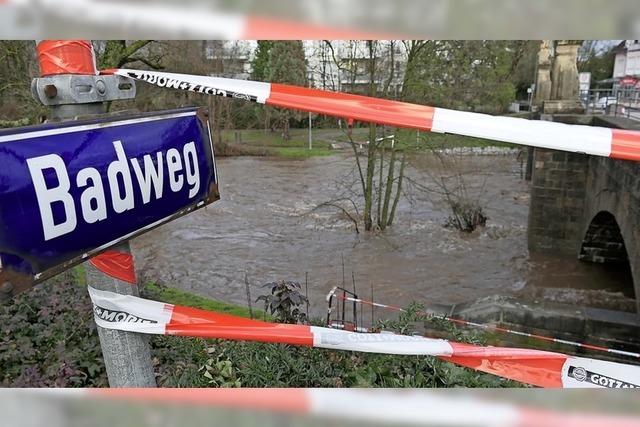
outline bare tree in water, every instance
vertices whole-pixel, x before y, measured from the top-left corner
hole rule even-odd
[[[345,132],[354,155],[360,192],[358,197],[363,205],[361,218],[365,231],[382,230],[393,224],[401,194],[407,155],[397,147],[394,136],[389,130],[371,123],[369,127],[369,137],[367,142],[356,142],[351,133],[350,124]],[[401,74],[397,69],[398,42],[392,41],[387,42],[373,41],[350,41],[343,45],[341,52],[337,52],[331,42],[326,41],[334,61],[342,77],[343,85],[342,90],[365,94],[374,97],[387,97],[398,93],[398,78]],[[358,233],[357,220],[360,215],[357,209],[358,204],[352,198],[337,198],[319,206],[332,206],[339,209],[355,223]]]

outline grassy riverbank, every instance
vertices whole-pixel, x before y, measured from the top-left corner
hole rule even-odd
[[[382,355],[317,349],[284,345],[166,336],[150,336],[154,369],[158,385],[166,387],[218,387],[222,386],[273,387],[339,387],[343,386],[386,387],[517,387],[513,382],[459,367],[432,357]],[[108,385],[82,267],[78,267],[23,293],[0,307],[0,382],[2,386],[25,387],[103,387]],[[249,312],[247,308],[192,294],[179,289],[150,283],[141,287],[141,295],[146,298],[247,317]],[[415,320],[408,317],[386,324],[390,330],[404,329]],[[258,307],[253,313],[262,319],[262,311]]]
[[[285,142],[279,133],[260,130],[230,130],[222,131],[222,144],[218,144],[217,149],[219,155],[224,156],[250,155],[255,156],[271,156],[297,159],[301,159],[319,156],[328,156],[341,151],[332,149],[331,143],[339,144],[344,152],[349,140],[346,134],[340,129],[313,129],[312,134],[313,138],[312,149],[308,150],[308,129],[291,129],[291,139]],[[478,138],[423,132],[417,132],[413,130],[399,129],[396,132],[396,147],[402,150],[420,151],[450,148],[494,147],[517,148],[517,145]],[[362,143],[368,140],[368,129],[363,127],[353,129],[352,136],[355,143]]]
[[[246,155],[271,156],[298,159],[320,156],[328,156],[335,153],[331,148],[331,144],[341,132],[337,129],[313,129],[312,134],[312,149],[308,150],[308,129],[290,129],[291,140],[284,141],[280,133],[261,130],[230,130],[222,131],[222,150],[221,155]]]

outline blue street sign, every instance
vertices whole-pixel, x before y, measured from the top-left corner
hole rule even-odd
[[[92,121],[76,121],[0,131],[0,283],[11,282],[16,290],[21,290],[62,271],[108,248],[219,199],[215,163],[206,112],[201,109],[182,109],[134,116],[114,116]]]

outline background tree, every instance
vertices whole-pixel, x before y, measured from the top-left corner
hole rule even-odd
[[[0,40],[0,62],[2,66],[0,70],[0,127],[22,126],[39,122],[42,115],[46,113],[46,109],[32,98],[30,90],[31,79],[39,75],[39,71],[36,58],[35,43],[31,41],[9,40]]]
[[[384,230],[393,223],[397,206],[401,195],[405,164],[405,152],[398,156],[399,150],[388,129],[369,123],[369,140],[364,151],[359,148],[360,144],[355,142],[349,132],[348,135],[354,155],[358,184],[358,203],[349,198],[342,198],[321,204],[336,207],[344,212],[352,208],[356,209],[356,215],[348,213],[350,219],[357,217],[357,205],[363,206],[362,219],[365,231]],[[325,40],[341,76],[342,90],[364,94],[374,97],[393,97],[398,77],[396,59],[398,42],[382,41],[350,41],[335,45]],[[338,203],[346,202],[347,208]]]
[[[433,41],[405,43],[408,61],[402,94],[403,99],[413,102],[429,104],[450,108],[491,113],[503,113],[515,96],[515,85],[513,80],[520,58],[520,42],[504,41],[456,41]]]
[[[616,45],[613,43],[608,43],[596,40],[585,40],[582,45],[578,53],[578,72],[591,72],[591,81],[595,82],[613,77],[613,72],[615,60],[615,54],[614,49]]]
[[[137,40],[133,41],[117,40],[110,40],[102,42],[95,42],[95,49],[97,57],[97,62],[99,69],[118,68],[122,68],[126,65],[138,62],[142,63],[151,68],[156,70],[164,68],[161,63],[162,59],[162,55],[151,51],[148,48],[153,41],[149,40]]]
[[[275,42],[271,40],[258,40],[257,45],[252,62],[251,80],[266,81],[270,78],[270,71],[269,67],[270,59],[270,51]]]
[[[297,40],[293,41],[275,41],[269,50],[269,60],[268,64],[269,76],[269,81],[275,83],[282,83],[300,86],[307,86],[307,63],[303,45],[301,41]],[[281,126],[283,139],[290,140],[289,127],[289,122],[291,118],[302,119],[301,113],[292,111],[285,109],[276,109],[277,112],[279,125]]]
[[[269,62],[270,58],[270,51],[275,41],[267,40],[259,40],[254,54],[254,58],[252,62],[252,66],[251,79],[258,81],[268,81],[270,76]],[[253,107],[263,126],[265,133],[265,135],[271,128],[270,124],[273,107],[257,105]]]
[[[403,100],[442,107],[498,114],[505,112],[509,103],[516,99],[517,93],[526,100],[527,92],[535,77],[536,55],[539,42],[533,41],[408,41],[403,43],[408,57],[402,95]],[[451,213],[447,224],[460,230],[470,232],[479,226],[483,226],[487,219],[479,198],[484,192],[483,186],[470,181],[463,161],[455,161],[455,155],[442,156],[435,150],[430,150],[424,157],[437,158],[441,164],[431,168],[433,181],[437,184],[434,188],[427,188],[422,184],[409,180],[413,188],[434,194],[450,207]],[[433,137],[427,134],[417,138],[424,142],[423,147],[432,147],[429,143]]]

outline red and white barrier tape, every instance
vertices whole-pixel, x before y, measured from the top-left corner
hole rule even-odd
[[[585,387],[640,388],[640,367],[535,350],[513,348],[483,347],[430,338],[383,333],[365,334],[314,326],[271,323],[181,306],[162,303],[132,296],[88,288],[93,303],[95,321],[100,327],[150,334],[160,334],[288,344],[330,349],[401,355],[424,355],[435,356],[457,364],[525,383],[542,387]]]
[[[217,388],[199,389],[184,389],[156,388],[134,389],[103,388],[80,390],[70,396],[117,400],[133,403],[163,404],[170,408],[177,406],[219,407],[245,411],[250,410],[322,417],[329,417],[333,420],[349,420],[373,423],[377,425],[404,425],[474,427],[496,426],[527,427],[602,427],[638,427],[640,420],[637,416],[600,413],[592,409],[578,411],[563,409],[563,405],[546,405],[542,407],[540,402],[531,406],[526,406],[516,400],[506,399],[504,395],[478,397],[473,395],[438,393],[428,390],[343,389],[257,389],[243,388],[221,389]],[[569,396],[563,395],[560,399],[570,400]],[[572,393],[573,401],[578,400]]]
[[[482,138],[511,143],[621,159],[640,161],[640,132],[581,125],[572,125],[555,122],[531,120],[460,111],[343,93],[279,84],[212,77],[124,69],[102,71],[141,80],[162,87],[242,99],[274,106],[399,127]]]
[[[509,329],[488,324],[483,324],[462,319],[453,318],[448,316],[441,317],[431,313],[420,311],[416,314],[428,318],[438,318],[453,323],[494,331],[521,336],[535,339],[578,347],[586,349],[605,352],[629,357],[640,358],[640,353],[621,350],[604,347],[591,344],[581,343],[563,339]],[[333,297],[342,300],[401,312],[406,312],[406,310],[400,307],[379,303],[358,298],[336,295],[333,290],[326,298]]]
[[[107,250],[91,258],[89,261],[93,266],[108,276],[134,285],[137,283],[135,273],[133,257],[130,253],[122,252],[115,250]]]
[[[88,411],[109,401],[111,410],[117,409],[118,402],[137,406],[139,412],[148,409],[150,414],[158,415],[158,407],[168,410],[179,408],[203,409],[202,408],[220,409],[246,415],[254,411],[260,416],[278,414],[276,425],[301,425],[299,417],[293,423],[280,415],[307,416],[316,419],[331,418],[331,425],[340,426],[347,420],[383,426],[400,425],[475,427],[603,427],[640,427],[640,418],[634,408],[621,406],[614,412],[602,410],[607,406],[601,402],[593,408],[592,402],[594,395],[585,390],[566,394],[545,395],[546,399],[535,398],[531,403],[523,403],[522,397],[506,390],[493,392],[489,395],[468,390],[445,393],[424,389],[389,390],[377,388],[307,388],[113,388],[41,389],[11,389],[13,400],[0,399],[0,411],[6,409],[17,400],[29,407],[36,407],[34,399],[48,398],[48,402],[68,402],[78,399],[83,401],[83,410]],[[20,413],[14,411],[17,416],[13,425],[21,425]],[[197,421],[189,419],[185,426],[196,425]],[[0,388],[0,398],[4,391]]]
[[[87,40],[43,40],[37,43],[37,50],[41,76],[47,76],[65,74],[98,75],[95,59],[95,54],[91,42]]]
[[[61,24],[71,27],[80,22],[84,25],[110,29],[109,33],[115,38],[134,32],[156,39],[173,39],[182,37],[186,39],[243,40],[269,39],[274,40],[331,40],[354,39],[362,40],[379,39],[384,40],[410,38],[396,31],[392,34],[385,32],[318,24],[313,22],[301,22],[291,19],[223,11],[214,6],[188,7],[181,3],[164,2],[151,6],[145,2],[133,2],[106,0],[65,0],[65,8],[60,7],[59,0],[7,0],[7,4],[39,17],[59,19]]]

